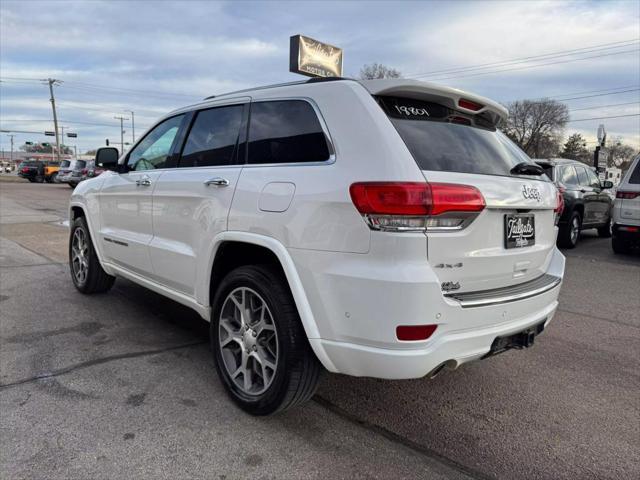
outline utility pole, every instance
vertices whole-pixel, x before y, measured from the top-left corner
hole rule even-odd
[[[7,136],[11,137],[10,138],[11,149],[10,152],[10,162],[13,163],[13,159],[14,143],[14,136],[15,135],[11,134]]]
[[[134,115],[134,111],[127,111],[132,114],[131,115],[132,134],[132,144],[135,143],[135,134]]]
[[[57,149],[57,161],[60,162],[60,147],[58,129],[58,125],[56,108],[53,87],[55,85],[59,85],[63,82],[56,79],[49,78],[42,81],[47,82],[50,92],[50,99],[52,106],[55,132]]]
[[[124,134],[125,132],[123,127],[123,123],[125,120],[129,120],[128,118],[121,116],[115,116],[114,119],[120,120],[120,134],[121,140],[120,145],[121,143],[121,149],[120,154],[124,154]]]

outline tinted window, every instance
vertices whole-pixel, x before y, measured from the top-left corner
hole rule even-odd
[[[560,172],[561,176],[560,178],[560,182],[566,185],[579,185],[578,180],[576,172],[573,166],[565,166],[560,168]]]
[[[379,97],[379,101],[402,138],[421,169],[428,170],[499,175],[511,175],[510,170],[516,165],[523,162],[532,163],[531,159],[510,140],[482,117],[472,118],[467,115],[437,104],[410,99],[390,97]]]
[[[220,107],[199,112],[188,136],[179,165],[181,167],[195,167],[204,166],[227,165],[234,163],[234,156],[242,119],[243,105]]]
[[[299,100],[260,102],[252,104],[250,119],[248,163],[256,164],[306,162],[320,162],[328,160],[330,155],[326,139],[319,121],[313,108],[308,102]]]
[[[637,161],[634,169],[629,179],[629,183],[632,184],[640,184],[640,161]]]
[[[580,166],[574,168],[576,169],[578,176],[578,181],[579,185],[585,186],[589,186],[590,184],[586,171],[584,167],[578,167]]]
[[[598,188],[601,186],[600,181],[598,177],[591,169],[587,168],[586,170],[589,180],[589,184],[591,187]]]
[[[61,168],[64,168],[69,166],[70,165],[70,161],[68,160],[63,160],[61,163]]]
[[[170,153],[172,145],[184,115],[180,115],[166,120],[157,126],[150,132],[145,137],[129,154],[127,165],[129,170],[145,170],[163,168]]]
[[[86,161],[82,160],[78,160],[75,164],[74,166],[74,170],[79,170],[85,168],[86,164]]]

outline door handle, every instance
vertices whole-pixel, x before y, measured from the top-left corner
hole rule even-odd
[[[214,177],[204,182],[204,185],[207,186],[213,185],[216,186],[227,186],[231,183],[227,179],[220,177]]]
[[[136,181],[136,186],[151,186],[151,181],[150,179],[145,177],[146,178],[144,178],[137,180]]]

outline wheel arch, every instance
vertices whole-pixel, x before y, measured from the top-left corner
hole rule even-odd
[[[204,294],[205,305],[210,306],[214,298],[216,288],[226,273],[237,266],[259,263],[269,263],[277,266],[282,272],[294,299],[305,333],[310,340],[320,338],[318,328],[304,289],[293,260],[284,246],[276,239],[258,234],[243,232],[223,232],[216,237],[213,246],[208,264],[208,282]],[[311,341],[311,346],[320,362],[329,370],[336,371],[334,366],[319,343]]]

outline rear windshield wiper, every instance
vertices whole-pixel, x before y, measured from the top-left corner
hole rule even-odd
[[[538,176],[544,174],[543,168],[535,164],[530,163],[526,162],[521,162],[514,166],[510,171],[511,174],[530,175],[534,175]]]

